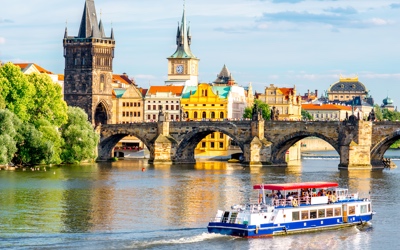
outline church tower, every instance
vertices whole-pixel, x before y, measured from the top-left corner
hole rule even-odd
[[[168,79],[165,83],[168,85],[178,85],[193,86],[197,86],[198,82],[198,64],[199,60],[191,51],[190,47],[192,38],[191,35],[190,27],[187,25],[185,11],[185,4],[184,6],[182,20],[180,24],[178,23],[176,38],[176,42],[177,48],[174,54],[167,58],[168,60]]]
[[[106,124],[111,122],[112,98],[112,74],[115,43],[113,30],[112,29],[110,37],[106,37],[102,21],[98,22],[94,0],[85,0],[85,4],[79,31],[78,36],[68,36],[68,32],[66,27],[63,41],[65,62],[64,94],[64,98],[69,106],[75,106],[84,109],[88,116],[89,121],[95,126],[99,124]]]

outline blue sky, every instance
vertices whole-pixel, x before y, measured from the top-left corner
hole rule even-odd
[[[203,82],[213,82],[225,63],[239,84],[245,86],[251,81],[255,90],[261,92],[270,84],[285,87],[296,87],[299,93],[304,94],[308,89],[322,93],[338,80],[340,75],[350,77],[358,75],[359,79],[367,88],[379,105],[388,94],[394,101],[396,107],[400,102],[400,0],[395,0],[236,0],[186,0],[187,19],[190,23],[192,34],[192,52],[200,59],[199,70],[199,79]],[[116,53],[114,63],[114,73],[126,73],[135,78],[139,86],[162,85],[167,77],[167,57],[174,53],[177,22],[181,20],[183,4],[183,0],[95,0],[97,12],[101,14],[107,35],[114,28],[116,43]],[[62,52],[62,41],[66,24],[70,35],[77,35],[84,5],[84,0],[42,0],[28,1],[18,0],[8,1],[2,0],[0,11],[0,60],[18,62],[34,62],[55,73],[63,73],[64,63]]]

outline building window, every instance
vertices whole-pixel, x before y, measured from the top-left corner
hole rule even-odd
[[[211,139],[214,139],[215,137],[214,133],[213,132],[210,136]]]
[[[166,106],[165,110],[169,110],[169,105],[166,105]]]
[[[220,139],[223,139],[224,138],[224,134],[222,133],[220,133]]]
[[[219,142],[219,148],[223,149],[224,147],[224,143],[223,142]]]
[[[223,119],[224,117],[224,113],[222,112],[220,112],[220,118]]]
[[[151,118],[151,116],[149,115],[147,117],[149,121]]]
[[[215,143],[213,142],[211,142],[211,148],[215,148]]]
[[[139,101],[138,106],[139,107],[141,107],[141,103]]]
[[[122,112],[122,116],[125,117],[125,112]]]
[[[148,105],[148,110],[151,110],[151,105]]]
[[[137,113],[138,117],[141,117],[141,112],[139,112]]]
[[[205,119],[206,117],[206,112],[203,112],[202,114],[202,118]]]
[[[156,105],[153,105],[153,110],[157,110]]]
[[[122,106],[125,107],[125,102],[124,103],[123,101]]]
[[[174,115],[171,115],[170,118],[172,120],[174,120]]]
[[[197,119],[198,117],[198,116],[197,112],[194,112],[194,119]]]
[[[176,105],[176,110],[179,110],[179,105]]]
[[[156,118],[156,115],[154,113],[153,115],[153,120],[157,119]]]
[[[206,142],[202,142],[202,143],[201,147],[204,148],[206,147]]]
[[[171,105],[171,110],[174,110],[174,105]]]
[[[215,112],[211,112],[211,118],[214,119],[215,119]]]

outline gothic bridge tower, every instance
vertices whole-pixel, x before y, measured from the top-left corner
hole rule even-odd
[[[69,106],[75,106],[84,109],[88,116],[89,121],[94,125],[111,123],[112,113],[112,83],[113,62],[115,45],[114,34],[112,28],[110,37],[106,37],[102,21],[98,22],[97,17],[94,0],[85,0],[85,5],[79,31],[78,36],[68,36],[68,32],[66,27],[63,41],[65,62],[64,94],[64,98]]]

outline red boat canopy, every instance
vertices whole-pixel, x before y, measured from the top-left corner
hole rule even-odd
[[[326,188],[337,187],[339,183],[331,182],[306,182],[302,183],[295,183],[275,184],[257,184],[253,186],[253,189],[263,189],[261,188],[268,190],[294,190],[298,189],[319,188]]]

